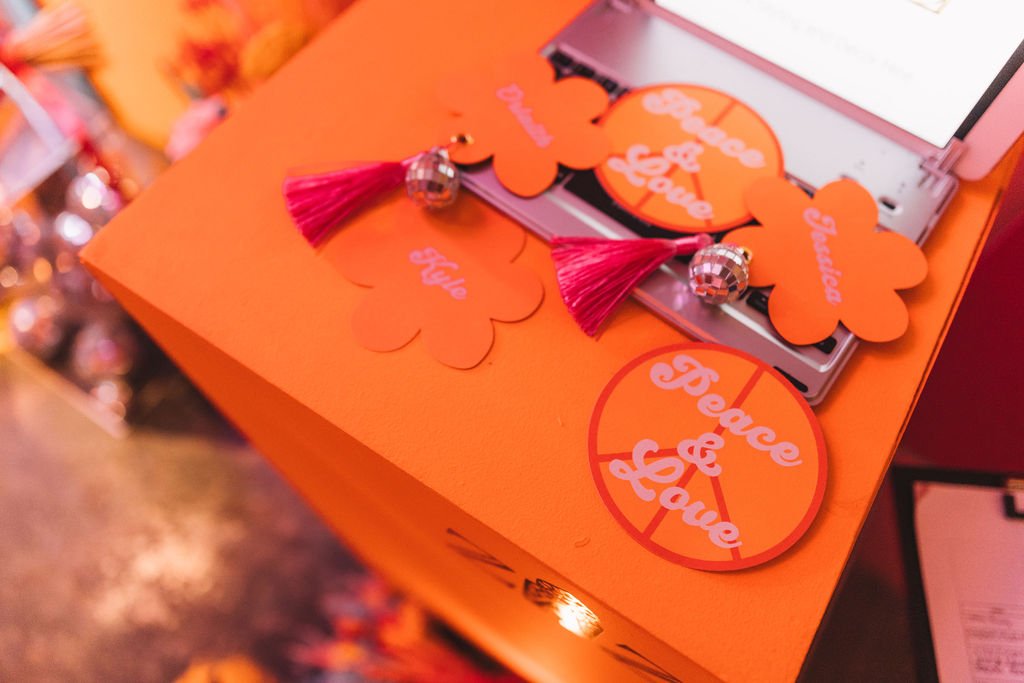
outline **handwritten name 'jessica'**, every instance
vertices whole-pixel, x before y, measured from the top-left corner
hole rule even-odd
[[[826,300],[835,307],[842,302],[842,296],[839,288],[842,272],[835,269],[831,249],[829,245],[829,237],[835,237],[837,233],[836,223],[833,217],[822,213],[818,208],[810,207],[803,212],[804,221],[811,227],[810,236],[812,240]]]

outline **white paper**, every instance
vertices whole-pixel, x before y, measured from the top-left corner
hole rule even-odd
[[[922,576],[939,678],[944,683],[1024,683],[1024,520],[1008,519],[1004,512],[1001,489],[953,484],[917,482],[915,486],[915,522]]]
[[[664,7],[939,147],[946,144],[1024,39],[1024,1],[1011,0],[657,0]]]

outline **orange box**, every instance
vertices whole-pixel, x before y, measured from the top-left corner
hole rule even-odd
[[[547,295],[539,311],[521,324],[496,324],[496,343],[486,362],[469,371],[452,370],[431,359],[416,341],[395,353],[374,353],[355,344],[350,328],[352,311],[366,292],[340,276],[333,242],[315,253],[296,234],[284,209],[279,186],[287,169],[306,162],[401,158],[435,137],[443,122],[433,85],[463,59],[487,60],[540,45],[583,7],[584,0],[534,0],[518,2],[362,0],[258,93],[196,152],[171,169],[90,245],[84,256],[97,275],[223,410],[363,557],[528,679],[540,681],[766,681],[792,680],[796,676],[942,339],[988,228],[1010,162],[984,181],[963,187],[926,248],[931,273],[924,284],[906,294],[912,318],[910,331],[895,343],[862,346],[818,413],[830,452],[828,484],[821,511],[804,539],[782,557],[761,567],[730,573],[703,572],[671,564],[637,545],[604,508],[588,469],[587,428],[597,396],[617,370],[641,353],[684,340],[680,333],[633,303],[625,306],[598,342],[579,333],[558,298],[547,246],[531,236],[519,260],[542,276]],[[604,630],[591,639],[561,629],[548,601],[550,584],[569,591],[596,613]],[[468,196],[459,208],[495,225],[508,219]],[[396,196],[357,220],[387,220],[405,199]]]

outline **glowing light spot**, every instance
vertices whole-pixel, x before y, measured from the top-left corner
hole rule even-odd
[[[103,194],[100,189],[93,186],[83,189],[81,196],[81,202],[84,207],[91,210],[99,208],[103,201]]]
[[[551,610],[556,618],[560,626],[580,637],[591,639],[597,637],[604,630],[597,615],[581,601],[570,593],[542,579],[538,579],[534,581],[526,581],[524,588],[524,596],[537,605]]]
[[[7,288],[15,287],[19,280],[19,276],[17,270],[11,266],[7,266],[0,270],[0,286]]]
[[[71,245],[77,247],[84,246],[93,237],[93,229],[90,223],[76,214],[65,212],[59,215],[56,220],[56,230],[62,239]]]
[[[34,261],[32,270],[34,279],[40,283],[46,283],[50,281],[53,270],[49,262],[43,258],[38,258]]]

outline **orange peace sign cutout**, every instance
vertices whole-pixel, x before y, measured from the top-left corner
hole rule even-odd
[[[823,435],[810,407],[780,374],[747,354],[719,345],[687,343],[654,350],[630,362],[612,378],[597,402],[590,425],[589,448],[592,474],[602,499],[620,525],[643,547],[667,560],[690,568],[715,571],[739,570],[767,562],[790,548],[808,530],[823,500],[827,473],[827,462]]]
[[[714,232],[741,225],[752,218],[743,198],[744,189],[760,177],[780,177],[784,169],[782,151],[771,128],[752,108],[724,93],[700,86],[681,84],[664,84],[637,89],[618,99],[600,122],[612,142],[612,154],[595,170],[599,181],[613,199],[636,216],[662,228],[682,232]]]

